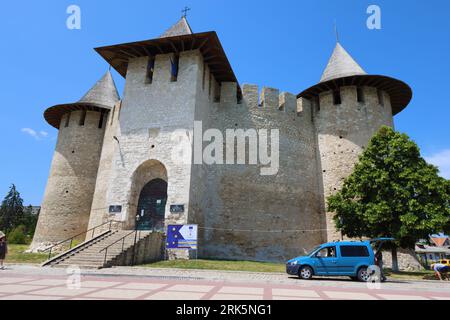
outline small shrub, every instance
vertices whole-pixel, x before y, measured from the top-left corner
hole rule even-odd
[[[28,238],[25,232],[25,226],[21,225],[14,229],[8,234],[7,239],[8,243],[13,244],[28,244]]]

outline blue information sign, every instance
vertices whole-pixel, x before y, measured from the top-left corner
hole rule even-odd
[[[168,225],[167,236],[166,249],[182,249],[197,250],[197,243],[198,225]]]

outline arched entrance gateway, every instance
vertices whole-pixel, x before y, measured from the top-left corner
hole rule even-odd
[[[165,210],[167,199],[167,182],[158,178],[159,179],[154,179],[149,182],[143,187],[139,197],[136,218],[136,230],[147,230],[164,231],[165,223]]]
[[[133,174],[132,179],[129,202],[130,203],[127,220],[129,226],[139,230],[145,230],[164,231],[165,227],[165,214],[168,195],[168,180],[166,168],[162,163],[156,160],[147,160],[138,167]]]

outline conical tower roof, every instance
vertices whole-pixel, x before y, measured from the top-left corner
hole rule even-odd
[[[338,41],[336,46],[328,63],[322,75],[320,82],[324,82],[330,80],[344,77],[348,76],[359,75],[365,75],[367,74],[357,62],[353,58],[341,45]]]
[[[103,105],[107,108],[112,108],[117,101],[120,100],[119,95],[110,71],[107,71],[103,77],[78,101],[84,103],[91,103],[96,104]]]
[[[120,99],[118,92],[110,71],[107,71],[103,77],[77,102],[73,103],[56,105],[47,109],[44,113],[44,117],[49,124],[58,129],[63,115],[72,111],[81,110],[86,110],[102,112],[112,109],[114,106]]]
[[[298,95],[297,98],[313,99],[318,97],[321,93],[337,89],[344,86],[370,86],[387,92],[390,96],[393,115],[398,114],[408,105],[412,98],[412,90],[407,84],[399,80],[389,77],[381,75],[373,75],[367,74],[364,70],[344,48],[338,41],[335,47],[319,83],[305,90]]]
[[[186,17],[183,16],[177,23],[172,26],[161,35],[160,38],[174,37],[175,36],[186,35],[193,34],[192,30],[186,18]]]

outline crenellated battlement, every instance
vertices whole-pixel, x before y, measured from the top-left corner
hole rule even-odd
[[[296,95],[291,93],[282,91],[276,88],[264,87],[263,86],[260,92],[258,85],[252,84],[244,84],[242,87],[243,101],[247,106],[249,108],[259,108],[269,110],[276,110],[290,115],[294,114],[298,117],[307,119],[311,119],[311,104],[308,100],[301,98],[297,100]]]

